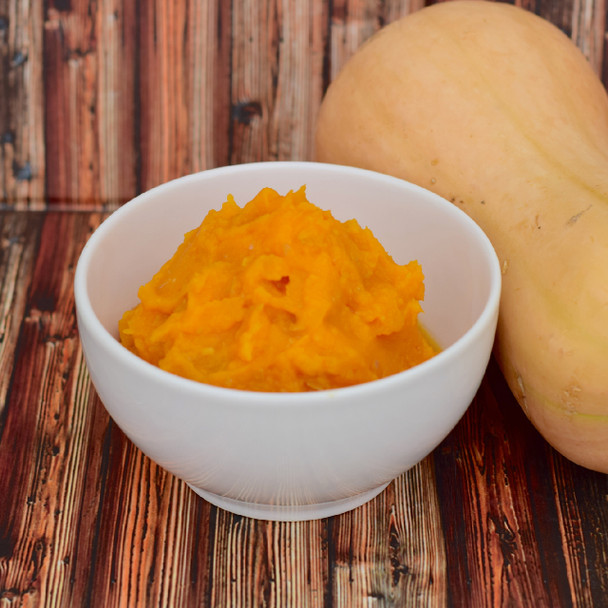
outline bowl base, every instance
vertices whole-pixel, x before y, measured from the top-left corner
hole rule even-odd
[[[231,513],[256,519],[275,521],[304,521],[321,519],[341,514],[354,509],[370,501],[378,495],[388,486],[389,482],[378,487],[344,499],[321,503],[290,506],[284,505],[274,505],[246,502],[233,499],[215,494],[187,484],[195,493],[210,503]]]

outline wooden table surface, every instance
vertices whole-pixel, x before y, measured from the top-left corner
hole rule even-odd
[[[573,465],[551,449],[523,416],[492,360],[478,395],[457,427],[430,456],[394,481],[377,499],[350,513],[314,522],[274,523],[235,516],[210,505],[136,449],[110,419],[90,383],[79,344],[72,289],[74,269],[83,244],[107,214],[141,191],[183,174],[230,163],[311,158],[314,121],[324,90],[348,57],[380,26],[423,6],[423,0],[244,0],[236,2],[193,0],[0,0],[0,186],[1,202],[0,313],[0,606],[536,606],[608,606],[608,477]],[[557,24],[576,41],[605,83],[608,70],[605,48],[607,9],[604,0],[523,1],[519,4]]]

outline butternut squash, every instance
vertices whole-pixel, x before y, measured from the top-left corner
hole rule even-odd
[[[608,473],[608,98],[603,85],[574,43],[555,26],[526,10],[502,3],[459,0],[427,7],[383,28],[357,51],[330,86],[320,109],[316,134],[316,160],[368,168],[401,177],[438,193],[468,213],[487,233],[501,259],[504,280],[495,353],[508,385],[530,420],[550,444],[569,459],[591,469]]]

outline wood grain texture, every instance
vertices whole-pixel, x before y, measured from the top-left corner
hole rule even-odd
[[[313,135],[316,116],[325,89],[355,50],[380,27],[430,3],[423,0],[303,0],[271,2],[264,0],[236,2],[208,1],[50,0],[44,3],[25,0],[0,0],[0,88],[4,102],[0,115],[0,186],[4,205],[19,209],[68,206],[112,209],[146,189],[184,174],[228,164],[264,160],[304,160],[313,158]],[[515,3],[548,19],[571,36],[606,83],[606,0],[519,0]]]
[[[491,364],[478,395],[463,419],[433,454],[395,480],[374,501],[344,515],[313,522],[290,523],[257,521],[230,514],[201,501],[186,485],[150,461],[112,423],[89,382],[76,333],[71,283],[79,250],[104,216],[97,212],[63,211],[5,211],[1,216],[3,293],[1,359],[4,397],[0,429],[0,606],[552,606],[603,606],[608,595],[608,477],[579,468],[555,453],[529,424],[509,392],[495,364]]]
[[[136,193],[136,143],[134,139],[134,119],[136,112],[135,78],[137,73],[136,37],[138,17],[134,11],[135,2],[110,1],[99,3],[86,0],[52,3],[46,10],[44,28],[44,90],[46,161],[46,195],[49,205],[116,206]]]
[[[22,242],[33,242],[36,247],[36,259],[26,280],[21,280],[15,287],[27,289],[18,335],[9,338],[15,341],[15,364],[10,375],[0,422],[2,445],[2,465],[0,469],[0,487],[2,491],[2,524],[0,528],[1,572],[5,594],[32,601],[40,597],[60,597],[69,579],[69,557],[77,540],[71,533],[74,523],[86,523],[87,512],[82,510],[82,496],[88,492],[80,450],[95,429],[90,423],[91,411],[86,407],[92,392],[83,363],[75,326],[71,280],[83,240],[98,223],[94,218],[70,214],[30,215],[35,221],[20,224],[21,230],[12,237]],[[10,221],[14,218],[9,214],[4,219]]]
[[[335,518],[331,539],[333,547],[332,572],[333,594],[336,606],[384,605],[393,606],[445,605],[447,596],[447,579],[445,565],[445,540],[441,525],[434,479],[432,459],[428,458],[393,482],[378,498],[364,507]]]
[[[312,130],[323,92],[344,63],[368,37],[384,25],[425,5],[424,0],[245,0],[241,2],[144,0],[0,0],[0,481],[0,606],[273,606],[604,607],[608,597],[608,477],[575,466],[551,449],[523,416],[493,361],[471,408],[435,452],[396,480],[373,501],[345,515],[313,522],[275,523],[242,518],[211,506],[141,453],[111,421],[90,383],[78,340],[72,289],[75,264],[84,243],[106,214],[139,192],[180,175],[229,163],[312,158]],[[548,19],[571,35],[606,83],[606,0],[516,0],[519,5]]]
[[[17,352],[17,339],[21,323],[24,316],[28,289],[36,252],[36,241],[40,226],[40,218],[38,214],[19,213],[2,215],[2,229],[0,237],[2,256],[0,260],[0,274],[2,278],[0,290],[0,416],[4,408]]]
[[[533,606],[602,606],[608,596],[607,566],[596,561],[598,552],[605,555],[604,543],[606,527],[604,508],[595,509],[608,499],[608,476],[583,469],[563,458],[548,445],[530,424],[513,399],[496,365],[492,362],[481,388],[471,408],[456,429],[435,453],[439,495],[444,500],[451,496],[462,508],[463,518],[459,520],[445,514],[445,535],[455,541],[448,548],[448,563],[465,558],[467,563],[458,565],[458,575],[450,580],[459,587],[457,594],[467,599],[467,605],[496,606],[528,605],[533,597]]]
[[[21,2],[17,0],[0,0],[0,191],[3,201],[31,208],[42,208],[46,201],[45,185],[46,155],[44,129],[43,42],[43,11],[41,2]]]

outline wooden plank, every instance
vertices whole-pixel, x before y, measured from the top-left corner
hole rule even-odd
[[[514,4],[537,14],[555,25],[571,38],[587,58],[596,73],[601,79],[603,71],[605,38],[607,11],[605,0],[575,0],[567,2],[553,2],[546,0],[515,0]]]
[[[25,311],[28,292],[42,221],[42,215],[22,212],[5,212],[0,215],[0,361],[0,417],[2,416],[13,371],[20,327]]]
[[[45,132],[47,173],[46,194],[50,205],[114,208],[134,195],[136,182],[135,119],[136,115],[134,83],[138,68],[135,53],[137,17],[134,12],[135,3],[118,0],[109,0],[99,3],[88,0],[75,0],[49,8],[44,30]]]
[[[140,103],[136,86],[140,78],[140,66],[137,59],[139,37],[138,30],[138,3],[131,0],[105,0],[101,2],[88,2],[81,7],[94,12],[96,70],[96,83],[93,105],[88,109],[95,123],[93,127],[96,136],[95,147],[90,151],[91,157],[82,161],[82,168],[86,171],[86,162],[97,175],[97,180],[89,185],[90,191],[85,195],[80,195],[75,204],[81,205],[86,204],[86,196],[90,197],[92,206],[101,205],[108,209],[113,209],[139,193],[138,175],[139,143],[137,139],[139,128],[137,120]]]
[[[552,484],[555,489],[554,498],[557,510],[557,520],[560,530],[563,551],[574,604],[582,606],[604,606],[608,595],[608,549],[606,545],[606,530],[608,530],[608,476],[581,468],[564,459],[555,452],[550,452],[551,460],[549,464]]]
[[[16,338],[10,334],[15,328],[6,310],[2,318],[5,327],[3,361],[17,350],[16,364],[6,388],[5,408],[0,418],[0,485],[2,492],[0,515],[0,600],[35,605],[155,605],[159,606],[182,605],[192,590],[202,597],[207,593],[207,552],[191,545],[210,533],[206,523],[195,522],[195,516],[207,520],[210,508],[183,484],[144,456],[111,422],[91,386],[76,333],[72,287],[73,276],[80,249],[101,218],[98,214],[51,212],[47,214],[8,213],[4,228],[6,250],[1,262],[4,272],[3,293],[23,320]],[[33,257],[30,249],[37,249],[36,263],[28,263]]]
[[[432,459],[427,458],[395,481],[375,500],[355,510],[337,517],[331,525],[332,533],[330,544],[332,553],[331,594],[336,606],[358,606],[371,604],[403,606],[447,606],[447,589],[445,545],[436,493]]]
[[[0,578],[3,597],[33,604],[43,600],[58,604],[70,596],[73,576],[69,558],[77,549],[85,553],[81,566],[90,562],[90,554],[86,555],[87,540],[74,535],[74,527],[93,523],[95,512],[83,507],[83,495],[87,493],[86,461],[81,457],[89,441],[100,429],[91,424],[94,414],[89,406],[91,395],[77,338],[73,311],[72,278],[80,246],[98,221],[85,215],[53,213],[44,216],[37,241],[34,230],[23,232],[22,237],[39,242],[36,262],[32,269],[31,282],[18,339],[15,365],[8,388],[0,429],[0,486],[3,492],[0,513]],[[21,278],[25,286],[30,282]]]
[[[574,3],[571,16],[571,37],[587,58],[596,73],[601,79],[603,69],[605,44],[606,38],[605,34],[607,19],[607,6],[605,0],[580,0],[580,3]]]
[[[95,158],[98,131],[95,119],[97,72],[95,46],[95,25],[93,19],[85,19],[84,6],[76,1],[74,10],[49,9],[48,18],[45,24],[44,55],[45,99],[45,134],[47,154],[47,199],[52,204],[74,205],[79,203],[94,204],[93,190],[99,183],[99,168]]]
[[[532,427],[511,395],[496,365],[493,361],[479,394],[463,420],[435,453],[439,500],[442,508],[445,535],[452,540],[447,549],[452,605],[528,605],[533,597],[535,606],[601,606],[607,587],[608,557],[596,534],[607,527],[608,506],[605,501],[607,477],[578,467],[557,454]],[[460,517],[453,516],[456,507]],[[588,514],[584,504],[590,505]]]
[[[424,6],[425,0],[352,0],[249,1],[240,3],[157,0],[138,4],[124,0],[54,2],[43,13],[43,4],[14,0],[0,0],[0,86],[8,102],[0,115],[0,187],[5,203],[35,209],[49,203],[113,209],[139,192],[181,175],[228,163],[313,158],[314,123],[323,92],[347,60],[367,38],[384,25]],[[606,83],[605,50],[606,0],[572,0],[556,3],[537,0],[515,0],[517,4],[554,22],[574,39]]]
[[[560,606],[558,593],[545,587],[548,573],[538,550],[538,542],[533,525],[533,513],[526,481],[525,460],[513,460],[512,443],[508,441],[503,416],[485,381],[480,394],[457,429],[442,445],[436,456],[436,465],[441,503],[444,507],[445,534],[452,540],[448,548],[448,563],[453,565],[451,593],[453,605],[505,606],[526,604],[526,598],[533,598],[535,606]],[[561,564],[552,563],[551,576],[563,581]],[[453,517],[455,505],[461,517]]]
[[[210,606],[322,606],[325,592],[327,568],[327,546],[325,542],[325,529],[323,521],[305,522],[266,522],[240,517],[217,509],[213,542],[210,548],[212,563],[211,579],[213,583],[208,601]]]
[[[228,3],[218,1],[201,3],[194,0],[176,3],[159,0],[155,2],[141,3],[136,24],[139,36],[140,52],[138,56],[138,97],[138,149],[141,155],[141,174],[139,188],[145,190],[161,183],[189,173],[229,163],[230,107],[230,38],[231,16]]]
[[[96,550],[96,568],[90,572],[90,596],[102,606],[176,606],[187,605],[186,601],[195,592],[198,597],[204,597],[206,586],[200,587],[209,579],[206,574],[207,554],[202,554],[202,560],[198,561],[194,579],[192,575],[192,557],[199,549],[194,545],[209,532],[206,527],[197,526],[195,517],[200,514],[197,498],[188,487],[144,456],[113,424],[108,437],[108,448],[105,455],[106,481],[100,503],[99,526],[94,543]]]
[[[332,5],[330,40],[328,55],[330,81],[335,78],[345,63],[367,39],[383,26],[423,7],[427,4],[424,0],[391,0],[381,3],[370,0],[333,0]]]
[[[433,459],[430,455],[418,465],[395,480],[395,504],[391,527],[391,536],[389,541],[391,566],[393,573],[392,582],[394,587],[400,582],[396,573],[401,572],[400,594],[396,594],[396,605],[427,606],[447,606],[449,582],[447,577],[446,540],[443,529]]]
[[[17,0],[0,0],[0,203],[18,208],[40,209],[45,203],[45,170],[44,103],[42,60],[43,2],[24,2]]]
[[[277,58],[280,26],[277,22],[277,4],[270,2],[259,2],[255,0],[245,0],[233,4],[232,23],[231,92],[230,96],[232,111],[231,154],[230,160],[232,164],[267,160],[272,160],[270,152],[272,144],[269,140],[269,125],[275,102],[273,86],[273,78],[277,78]]]
[[[194,172],[229,164],[230,160],[231,107],[230,101],[232,25],[232,13],[231,4],[220,0],[213,2],[198,2],[194,0],[190,5],[188,21],[189,51],[189,67],[191,80],[189,130],[191,141],[191,163],[189,170]]]
[[[141,185],[144,190],[187,173],[189,168],[190,151],[189,146],[189,102],[188,87],[190,74],[187,62],[188,38],[187,19],[189,2],[170,3],[162,1],[141,3],[138,27],[140,45],[139,64],[139,100],[141,104],[139,130],[141,157]],[[210,41],[205,40],[205,49]]]
[[[268,89],[262,96],[268,104],[262,107],[262,118],[267,112],[268,136],[268,149],[263,151],[262,160],[311,160],[313,155],[314,129],[317,113],[324,92],[323,71],[327,35],[328,3],[321,0],[300,0],[296,2],[285,0],[277,4],[276,23],[270,23],[272,34],[265,40],[258,43],[266,52],[263,71],[267,71],[270,77],[263,80]],[[238,104],[242,94],[240,82],[236,74],[233,79],[233,91]],[[234,148],[239,153],[240,148],[235,141]],[[248,67],[255,69],[254,64],[247,62]]]

